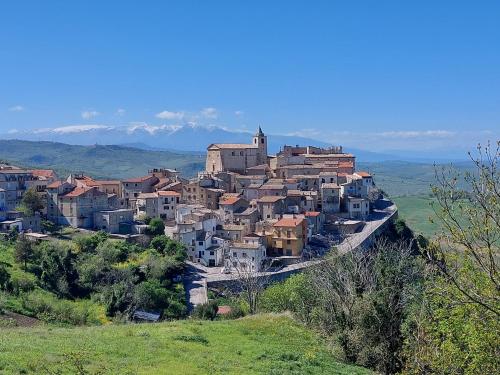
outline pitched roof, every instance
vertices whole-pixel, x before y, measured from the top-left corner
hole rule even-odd
[[[366,178],[373,177],[368,172],[362,171],[359,171],[355,172],[355,174],[361,177]]]
[[[180,196],[181,194],[177,192],[173,191],[159,191],[157,192],[159,196]]]
[[[47,184],[47,188],[56,188],[60,187],[63,183],[63,181],[56,181],[52,183],[48,185]]]
[[[272,226],[276,227],[296,227],[298,226],[303,222],[304,218],[302,217],[297,217],[293,218],[283,218],[281,219]]]
[[[257,202],[262,203],[274,203],[279,201],[285,198],[281,196],[263,196],[257,200]]]
[[[36,169],[31,171],[34,177],[43,177],[48,178],[53,177],[55,176],[55,172],[53,170],[49,169]]]
[[[220,200],[219,203],[219,205],[232,205],[236,203],[242,199],[241,197],[237,196],[231,196]]]
[[[304,213],[304,215],[307,217],[316,217],[320,215],[320,212],[314,211],[309,211]]]
[[[130,183],[139,183],[144,182],[150,179],[156,179],[160,180],[157,177],[148,175],[146,176],[144,176],[135,178],[131,178],[123,180],[123,182]]]
[[[214,149],[242,149],[255,148],[257,147],[251,144],[243,144],[229,143],[225,144],[221,143],[216,143],[218,144],[212,144],[208,146],[207,150]]]
[[[83,187],[78,187],[63,195],[63,197],[77,197],[85,194],[93,190],[95,195],[108,195],[102,192],[101,192],[95,188]]]

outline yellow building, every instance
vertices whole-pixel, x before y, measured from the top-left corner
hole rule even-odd
[[[302,217],[286,217],[281,219],[273,225],[274,230],[273,239],[272,238],[275,255],[282,256],[282,255],[291,256],[301,256],[304,248],[307,243],[307,221]]]

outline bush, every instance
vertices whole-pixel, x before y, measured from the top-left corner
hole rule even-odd
[[[73,301],[65,300],[61,300],[46,292],[42,291],[35,291],[22,296],[22,305],[25,310],[41,320],[51,323],[59,323],[75,325],[96,324],[102,324],[103,308],[88,300]]]
[[[30,274],[22,272],[15,272],[11,275],[10,288],[13,294],[18,295],[22,293],[26,293],[31,291],[35,289],[36,284],[36,280],[34,276]]]
[[[196,306],[196,307],[193,311],[193,312],[192,316],[197,319],[208,320],[212,320],[216,319],[218,310],[218,305],[217,301],[208,301],[210,302],[200,305]]]

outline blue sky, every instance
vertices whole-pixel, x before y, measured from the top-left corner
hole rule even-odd
[[[474,148],[475,142],[500,138],[500,1],[333,1],[31,1],[3,1],[0,16],[0,134],[13,130],[86,125],[125,126],[136,123],[153,125],[193,122],[202,125],[218,125],[237,130],[254,128],[260,123],[268,133],[295,134],[377,151],[424,149],[431,153]]]

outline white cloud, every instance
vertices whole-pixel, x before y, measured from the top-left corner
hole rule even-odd
[[[171,111],[165,110],[161,112],[157,114],[156,113],[156,117],[161,119],[168,120],[179,120],[183,119],[185,115],[184,112],[175,112]]]
[[[8,110],[12,112],[21,112],[25,110],[26,109],[22,106],[20,105],[16,105],[14,106],[9,108]]]
[[[119,108],[118,110],[117,108],[116,115],[121,116],[125,115],[126,111],[125,109],[121,108]]]
[[[238,116],[238,117],[243,115],[244,113],[244,111],[238,110],[233,113],[237,116]]]
[[[87,119],[87,120],[92,118],[98,116],[100,113],[94,110],[86,110],[81,112],[81,116],[83,119]]]
[[[202,116],[206,118],[215,119],[218,117],[217,109],[212,107],[205,107],[207,108],[203,108],[201,112]]]
[[[438,137],[442,138],[451,137],[457,133],[444,130],[428,130],[426,131],[392,131],[386,132],[374,133],[374,135],[387,138],[407,138]]]

